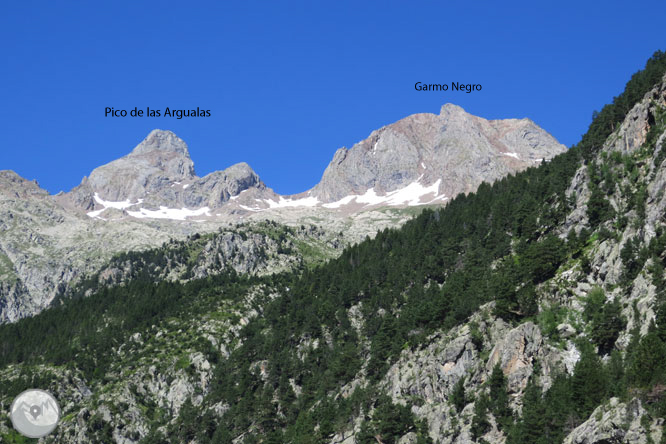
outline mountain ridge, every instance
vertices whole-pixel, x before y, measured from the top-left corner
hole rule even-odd
[[[197,176],[187,143],[171,131],[154,130],[125,156],[96,168],[69,192],[50,195],[38,185],[9,172],[0,175],[0,213],[4,218],[4,231],[0,238],[0,273],[8,279],[0,288],[0,322],[12,321],[38,312],[78,281],[93,273],[115,254],[127,251],[155,248],[170,239],[183,239],[193,234],[217,231],[223,225],[272,220],[294,227],[309,224],[320,226],[343,245],[359,241],[385,228],[399,226],[415,214],[411,208],[445,204],[459,192],[470,192],[485,180],[490,181],[537,164],[528,154],[545,158],[566,149],[543,131],[537,131],[537,141],[543,141],[546,150],[520,139],[512,149],[500,129],[510,134],[526,127],[536,131],[527,120],[490,121],[472,116],[454,105],[444,105],[441,117],[433,114],[417,114],[372,132],[369,138],[347,151],[344,157],[364,171],[364,179],[356,186],[343,174],[334,180],[335,174],[324,172],[321,185],[298,195],[281,196],[267,186],[248,164],[242,162],[201,177]],[[374,137],[381,146],[383,154],[370,162],[369,154],[355,155],[372,143]],[[445,168],[449,152],[457,152],[465,169]],[[466,135],[479,125],[486,132],[469,143],[463,143]],[[326,171],[335,170],[342,151],[338,150]],[[450,142],[446,152],[436,150],[442,140]],[[439,134],[454,131],[457,143]],[[466,151],[475,151],[478,155],[469,162]],[[499,154],[509,149],[517,156],[525,159]],[[479,158],[486,162],[478,169],[475,163]],[[354,171],[345,164],[342,169]]]
[[[393,191],[414,182],[429,186],[441,179],[436,195],[440,200],[449,199],[461,192],[469,192],[480,184],[469,172],[474,169],[481,171],[481,177],[490,182],[510,172],[533,166],[565,150],[555,139],[528,119],[487,120],[470,114],[457,105],[445,104],[438,115],[427,113],[414,114],[372,132],[370,136],[349,149],[343,148],[339,149],[324,173],[321,181],[306,193],[329,203],[354,194],[362,194],[371,189],[384,193]],[[404,153],[399,157],[395,156],[396,151]]]
[[[197,177],[186,143],[171,131],[153,130],[130,154],[97,168],[77,187],[64,195],[71,203],[96,217],[102,217],[106,205],[123,210],[132,209],[126,213],[135,217],[169,217],[169,212],[154,213],[159,208],[199,210],[198,216],[215,217],[213,210],[229,206],[236,212],[258,212],[283,207],[322,207],[354,212],[364,208],[380,206],[405,206],[442,203],[461,192],[473,191],[482,181],[492,181],[507,174],[535,165],[565,150],[555,139],[528,119],[487,120],[471,115],[454,104],[444,104],[439,115],[427,113],[414,114],[374,131],[365,139],[349,149],[341,148],[335,152],[319,183],[309,190],[292,195],[281,196],[265,185],[248,164],[240,163],[202,177]]]

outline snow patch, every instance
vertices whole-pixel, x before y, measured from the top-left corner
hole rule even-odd
[[[247,191],[249,191],[249,189],[246,189],[242,191],[238,194],[234,196],[232,196],[228,199],[231,200],[235,200],[239,198],[241,194],[242,194]]]
[[[190,185],[191,184],[185,184],[185,186],[184,184],[182,188],[184,189],[187,189]]]
[[[503,155],[511,157],[518,159],[519,159],[519,157],[518,153],[512,152],[508,152],[506,153],[500,153]]]
[[[433,198],[428,201],[431,202],[438,197],[438,192],[441,179],[438,179],[435,183],[427,187],[416,181],[411,183],[405,187],[388,193],[383,196],[378,196],[372,187],[362,195],[357,197],[357,202],[372,205],[382,204],[391,205],[401,205],[414,206],[423,204],[428,202],[422,202],[422,197],[433,195]]]
[[[100,217],[100,214],[106,210],[106,208],[104,208],[100,210],[97,210],[86,213],[88,217],[95,218],[104,219]]]
[[[136,203],[131,203],[128,198],[124,201],[117,202],[104,200],[99,197],[98,193],[94,193],[94,200],[99,204],[106,208],[125,209],[142,202],[144,200],[140,199]]]
[[[97,192],[94,195],[95,202],[103,207],[102,209],[93,211],[87,213],[88,216],[92,218],[100,218],[100,214],[109,208],[124,210],[131,207],[142,203],[144,199],[138,199],[136,203],[131,203],[128,198],[124,201],[107,201],[100,198]]]
[[[338,208],[344,205],[346,205],[358,197],[358,196],[354,195],[350,195],[345,197],[335,202],[321,205],[326,208]]]
[[[138,218],[168,219],[185,221],[188,217],[205,216],[210,216],[210,207],[205,207],[195,210],[184,208],[179,209],[160,206],[160,210],[149,210],[141,207],[138,211],[126,211],[130,216]]]
[[[252,208],[244,205],[240,205],[239,203],[239,207],[245,210],[254,212],[261,211],[261,209],[259,208]]]
[[[378,195],[373,188],[368,189],[364,194],[347,196],[335,202],[321,205],[326,208],[337,208],[354,202],[369,205],[401,205],[414,206],[432,203],[438,200],[447,200],[448,198],[443,195],[439,195],[440,178],[436,182],[429,186],[425,186],[417,180],[402,188],[388,193],[382,196]]]
[[[262,201],[269,205],[270,209],[271,208],[298,207],[296,206],[314,207],[321,203],[316,197],[310,197],[298,199],[285,199],[284,197],[280,196],[279,200],[277,201],[265,199]]]

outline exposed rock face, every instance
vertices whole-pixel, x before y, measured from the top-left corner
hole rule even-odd
[[[640,240],[645,246],[655,237],[657,228],[663,223],[663,216],[666,209],[666,170],[657,161],[666,141],[666,133],[662,133],[654,142],[654,151],[638,155],[644,148],[648,131],[656,124],[655,118],[666,106],[666,76],[660,83],[650,91],[630,110],[622,123],[603,145],[599,156],[595,161],[598,166],[605,165],[611,168],[623,168],[611,158],[646,157],[636,162],[633,181],[619,172],[611,191],[605,197],[614,211],[633,221],[619,230],[615,236],[596,242],[587,256],[590,266],[590,273],[582,273],[580,269],[561,274],[576,277],[580,282],[576,284],[578,296],[585,296],[592,287],[613,288],[606,296],[609,301],[617,297],[624,306],[623,314],[627,320],[627,327],[616,343],[617,348],[624,349],[628,346],[630,339],[629,331],[636,326],[640,327],[641,334],[645,334],[654,315],[655,288],[650,277],[641,273],[635,278],[629,292],[622,290],[618,285],[626,268],[620,253],[630,239]],[[583,165],[577,171],[567,191],[574,204],[574,208],[568,216],[566,222],[558,231],[563,239],[571,230],[578,233],[583,229],[597,229],[590,226],[587,213],[589,200],[591,195],[588,165]],[[633,182],[646,186],[645,216],[640,218],[631,204],[632,194],[638,191]],[[634,302],[639,311],[640,319],[635,319],[633,309]],[[604,223],[608,229],[615,229],[610,220]]]
[[[438,195],[451,198],[459,193],[473,191],[483,181],[491,182],[506,175],[538,164],[567,149],[529,119],[488,120],[468,114],[461,108],[452,104],[442,106],[440,114],[416,114],[373,132],[368,138],[349,149],[342,148],[337,151],[319,183],[309,193],[324,202],[334,202],[346,196],[364,193],[371,188],[378,193],[392,191],[416,182],[426,186],[434,184],[439,180]]]
[[[0,323],[16,320],[38,312],[48,305],[68,283],[102,265],[116,252],[126,249],[141,249],[153,244],[158,245],[172,237],[182,236],[172,226],[161,229],[132,221],[121,224],[107,224],[103,226],[98,222],[67,210],[56,203],[52,196],[31,188],[30,198],[6,197],[15,196],[16,192],[0,193]],[[189,231],[185,225],[179,229]]]
[[[193,279],[200,279],[230,270],[243,274],[264,275],[286,271],[297,266],[315,261],[313,257],[305,257],[299,246],[307,245],[309,249],[314,250],[325,257],[334,257],[341,245],[332,243],[327,233],[313,226],[291,229],[284,227],[277,228],[267,223],[248,226],[241,226],[201,236],[197,234],[185,242],[170,242],[163,247],[168,253],[168,260],[162,265],[155,269],[143,259],[114,258],[91,277],[97,288],[106,288],[124,284],[139,275],[149,275],[153,281],[178,281],[183,282]],[[86,293],[93,291],[87,288]]]
[[[618,130],[612,135],[609,138],[604,145],[604,151],[609,152],[618,151],[624,154],[631,152],[637,149],[644,143],[649,128],[655,124],[655,116],[660,112],[659,108],[663,108],[666,103],[666,82],[662,82],[645,95],[643,100],[636,104],[628,114]]]
[[[522,391],[525,387],[533,369],[533,362],[541,352],[543,345],[543,341],[541,333],[538,327],[531,322],[527,322],[508,332],[504,338],[496,343],[490,355],[487,366],[488,373],[498,362],[508,379],[508,391],[511,393],[517,393]]]
[[[216,209],[230,205],[230,209],[247,213],[286,207],[324,206],[328,208],[347,207],[347,211],[357,211],[368,206],[401,206],[444,202],[461,192],[474,191],[481,182],[490,182],[539,163],[565,151],[565,147],[528,119],[488,120],[470,115],[458,106],[448,104],[442,107],[440,114],[415,114],[374,132],[369,137],[349,150],[342,148],[336,152],[320,183],[309,191],[286,199],[267,188],[247,164],[241,163],[201,178],[197,177],[185,142],[169,131],[155,130],[128,155],[96,169],[65,197],[75,206],[100,217],[109,218],[103,211],[107,207],[126,210],[131,217],[150,217],[149,213],[139,213],[142,208],[153,210],[160,208]],[[233,202],[243,191],[248,191],[240,200]],[[390,196],[386,194],[400,190],[402,194]],[[212,216],[205,211],[199,215]]]
[[[216,208],[248,188],[254,187],[266,189],[254,171],[245,162],[234,165],[223,171],[218,171],[201,178],[197,177],[186,143],[170,131],[154,130],[129,154],[110,163],[97,168],[76,188],[67,195],[75,205],[88,211],[106,208],[103,202],[127,202],[123,209],[158,208],[162,206],[170,208],[199,208],[203,207]]]
[[[93,199],[94,193],[98,193],[99,197],[108,201],[134,201],[151,193],[157,192],[176,181],[188,180],[195,177],[194,167],[186,143],[170,131],[153,130],[131,153],[108,164],[96,168],[88,177],[83,179],[82,183],[70,193],[72,200],[78,205],[86,209],[92,209],[95,203]]]
[[[14,171],[0,171],[0,231],[3,235],[0,239],[0,323],[7,319],[15,319],[22,312],[30,312],[38,302],[29,297],[29,287],[31,279],[38,280],[37,273],[31,272],[25,265],[30,253],[18,245],[10,243],[8,238],[11,231],[20,230],[25,234],[32,243],[30,247],[39,249],[43,245],[44,239],[33,232],[30,226],[26,225],[25,213],[29,212],[32,206],[28,202],[44,202],[48,197],[48,192],[44,190],[34,181],[29,181],[18,176]],[[60,216],[50,214],[48,208],[41,208],[39,212],[40,218],[57,223],[62,220]]]
[[[466,392],[479,394],[498,362],[507,379],[507,388],[512,406],[518,412],[522,406],[522,394],[534,369],[534,362],[538,360],[541,364],[540,380],[544,387],[550,387],[552,373],[567,370],[567,351],[557,349],[545,343],[539,327],[530,321],[513,328],[501,319],[492,316],[493,304],[487,304],[469,320],[475,324],[477,338],[473,340],[472,328],[468,324],[434,335],[428,339],[428,345],[418,350],[407,350],[402,353],[398,362],[391,367],[382,382],[383,387],[396,403],[413,405],[412,410],[416,416],[427,421],[431,437],[441,443],[473,443],[470,430],[474,396],[469,396],[467,405],[460,413],[456,412],[450,400],[454,385],[463,377]],[[489,442],[504,442],[504,436],[496,428],[492,428],[484,438]]]
[[[184,190],[183,195],[183,204],[188,207],[196,207],[206,206],[212,208],[216,208],[229,201],[231,197],[239,195],[243,191],[255,188],[260,192],[267,188],[247,163],[242,162],[234,165],[222,171],[213,172],[202,178],[195,180],[188,189]]]
[[[660,442],[662,432],[661,421],[651,418],[638,399],[634,399],[625,404],[620,402],[617,398],[612,398],[608,404],[599,406],[592,414],[588,420],[573,430],[564,440],[564,444],[591,444],[624,443],[646,444],[649,436],[653,442]],[[641,424],[641,419],[644,415],[648,415],[648,427],[644,428]]]
[[[0,195],[8,199],[24,199],[36,197],[44,197],[48,196],[48,192],[40,187],[36,181],[29,181],[21,177],[13,171],[9,170],[0,170]]]
[[[455,384],[460,378],[465,377],[475,364],[479,352],[472,342],[469,328],[463,327],[444,337],[437,337],[427,348],[403,357],[399,363],[393,366],[386,376],[386,383],[389,393],[396,399],[412,396],[418,396],[430,402],[446,402]]]
[[[50,304],[57,295],[67,291],[71,283],[99,269],[115,254],[119,252],[157,247],[171,238],[180,239],[195,233],[220,230],[220,224],[164,221],[143,221],[118,214],[120,220],[109,223],[91,218],[62,204],[64,196],[51,196],[35,182],[26,180],[11,171],[1,171],[0,176],[0,323],[10,322],[38,313]],[[195,274],[202,275],[215,269],[214,265],[231,266],[242,272],[259,271],[265,267],[284,265],[283,269],[298,262],[298,258],[273,258],[264,263],[267,258],[259,255],[261,243],[267,240],[266,236],[250,237],[244,241],[237,235],[207,250],[208,258],[203,254]],[[175,136],[159,137],[161,133],[155,133],[145,141],[128,157],[139,157],[144,162],[172,159],[177,175],[180,167],[190,165],[181,158],[187,148]],[[257,183],[258,179],[245,164],[239,165],[202,180],[202,185],[237,190],[238,183]],[[264,248],[267,253],[274,253],[277,247],[274,242]],[[216,257],[219,248],[221,260],[212,264],[205,261]],[[157,147],[158,151],[146,151],[148,146]],[[183,174],[189,174],[186,167]]]

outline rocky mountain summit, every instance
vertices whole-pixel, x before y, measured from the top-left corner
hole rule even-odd
[[[24,179],[10,171],[0,171],[0,223],[4,228],[0,238],[0,322],[13,321],[38,312],[77,281],[94,272],[116,253],[153,248],[170,239],[183,239],[192,234],[217,231],[221,225],[270,220],[293,226],[312,224],[322,227],[342,245],[356,242],[385,228],[399,226],[415,214],[409,207],[429,204],[442,205],[459,192],[470,192],[485,180],[489,182],[540,163],[565,149],[550,136],[527,119],[490,121],[470,115],[455,105],[445,105],[440,115],[418,114],[376,131],[366,140],[347,150],[339,150],[324,173],[321,183],[308,192],[293,196],[280,196],[266,186],[248,164],[240,163],[202,177],[197,176],[187,143],[170,131],[154,130],[127,155],[95,169],[70,192],[51,196],[36,183]]]
[[[89,177],[84,177],[81,184],[71,191],[71,197],[73,202],[87,210],[95,209],[94,192],[103,200],[114,201],[135,200],[160,190],[166,185],[178,181],[187,180],[195,177],[194,164],[190,158],[188,148],[184,141],[169,131],[154,130],[129,154],[108,164],[99,167],[93,170]]]
[[[327,204],[356,195],[388,196],[388,204],[412,204],[442,201],[476,189],[481,182],[492,182],[509,174],[535,165],[565,151],[565,147],[557,142],[552,136],[528,119],[487,120],[467,113],[460,106],[445,104],[439,114],[415,114],[375,131],[367,138],[349,149],[339,148],[320,181],[308,194]],[[403,197],[394,192],[410,186],[414,191]]]
[[[177,208],[187,215],[208,215],[208,211],[219,207],[241,192],[253,188],[259,192],[267,189],[257,175],[246,163],[239,163],[224,170],[214,172],[202,178],[197,176],[186,143],[170,131],[153,130],[130,154],[97,168],[64,198],[95,217],[102,217],[106,209],[127,210],[125,213],[136,217],[171,218],[179,218],[175,214],[169,215],[169,211],[150,213],[160,208],[168,208],[177,213]],[[187,209],[195,210],[189,214]]]
[[[128,155],[96,169],[64,198],[94,218],[117,217],[118,210],[127,217],[142,218],[182,219],[195,217],[199,219],[224,217],[230,213],[256,217],[256,213],[279,213],[282,208],[315,208],[353,213],[374,208],[389,206],[401,207],[430,204],[440,204],[462,192],[474,191],[484,181],[489,182],[548,160],[567,149],[529,119],[486,120],[469,114],[456,105],[448,104],[442,107],[440,114],[415,114],[374,132],[366,139],[350,149],[342,148],[337,151],[318,184],[309,191],[291,196],[280,196],[267,187],[247,163],[240,163],[201,178],[196,176],[186,143],[170,131],[154,130]]]

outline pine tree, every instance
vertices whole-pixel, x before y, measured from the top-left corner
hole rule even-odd
[[[509,399],[507,391],[507,379],[503,372],[499,363],[497,363],[494,367],[489,380],[490,409],[501,428],[502,429],[507,431],[512,422],[512,412],[509,406]]]
[[[591,182],[590,185],[590,191],[591,191],[588,203],[587,213],[590,225],[594,227],[599,225],[613,216],[613,210],[608,200],[606,199],[605,194],[598,186]]]
[[[630,376],[632,382],[640,386],[647,386],[658,381],[663,382],[666,371],[666,365],[664,362],[664,356],[666,356],[666,346],[659,336],[655,324],[651,323],[648,333],[642,337],[636,351],[633,356],[633,361],[631,365]]]
[[[414,419],[409,407],[395,404],[392,401],[388,396],[383,395],[377,400],[373,415],[372,421],[363,423],[359,434],[357,438],[360,443],[375,443],[379,441],[387,443],[395,443],[402,436],[415,426]],[[421,442],[427,442],[427,438],[423,437]]]
[[[522,415],[520,419],[510,431],[507,441],[508,444],[536,444],[544,442],[543,435],[545,424],[545,411],[543,402],[541,396],[541,388],[538,383],[537,378],[533,375],[529,380],[523,395],[523,400]]]
[[[516,292],[516,283],[513,277],[513,269],[509,264],[501,267],[493,276],[491,287],[494,294],[496,303],[494,311],[497,316],[509,321],[517,319],[521,315],[520,308]]]
[[[594,343],[598,345],[600,354],[602,355],[610,353],[620,333],[625,327],[626,321],[622,314],[622,306],[616,298],[613,302],[605,304],[598,313],[592,317],[590,336]]]
[[[603,290],[599,287],[595,287],[590,290],[585,299],[585,303],[583,313],[583,317],[585,321],[590,322],[601,310],[606,301],[606,298]]]
[[[487,432],[490,428],[490,423],[488,417],[489,398],[487,394],[481,392],[474,404],[474,414],[471,425],[471,432],[474,440],[476,440]]]
[[[465,377],[461,377],[456,383],[453,388],[451,396],[451,402],[455,407],[457,412],[461,412],[466,404],[466,399],[464,383],[465,381]]]
[[[535,285],[551,278],[566,256],[566,247],[563,241],[554,235],[550,235],[540,242],[530,244],[524,254],[524,261]]]
[[[613,350],[611,354],[610,361],[608,362],[606,370],[608,375],[609,385],[608,395],[612,397],[624,397],[626,393],[626,380],[625,363],[622,356],[622,352],[618,350]]]
[[[592,345],[582,346],[581,356],[574,369],[574,374],[572,380],[572,399],[575,410],[581,419],[587,418],[592,411],[601,401],[605,396],[608,387],[606,377],[601,361],[594,351]]]
[[[658,299],[657,303],[656,312],[656,332],[662,342],[666,343],[666,301]]]
[[[569,377],[565,374],[558,374],[553,379],[552,384],[544,397],[544,422],[545,422],[543,435],[545,442],[554,443],[562,442],[565,435],[565,427],[570,426],[574,423],[575,415],[571,399],[571,391]]]

